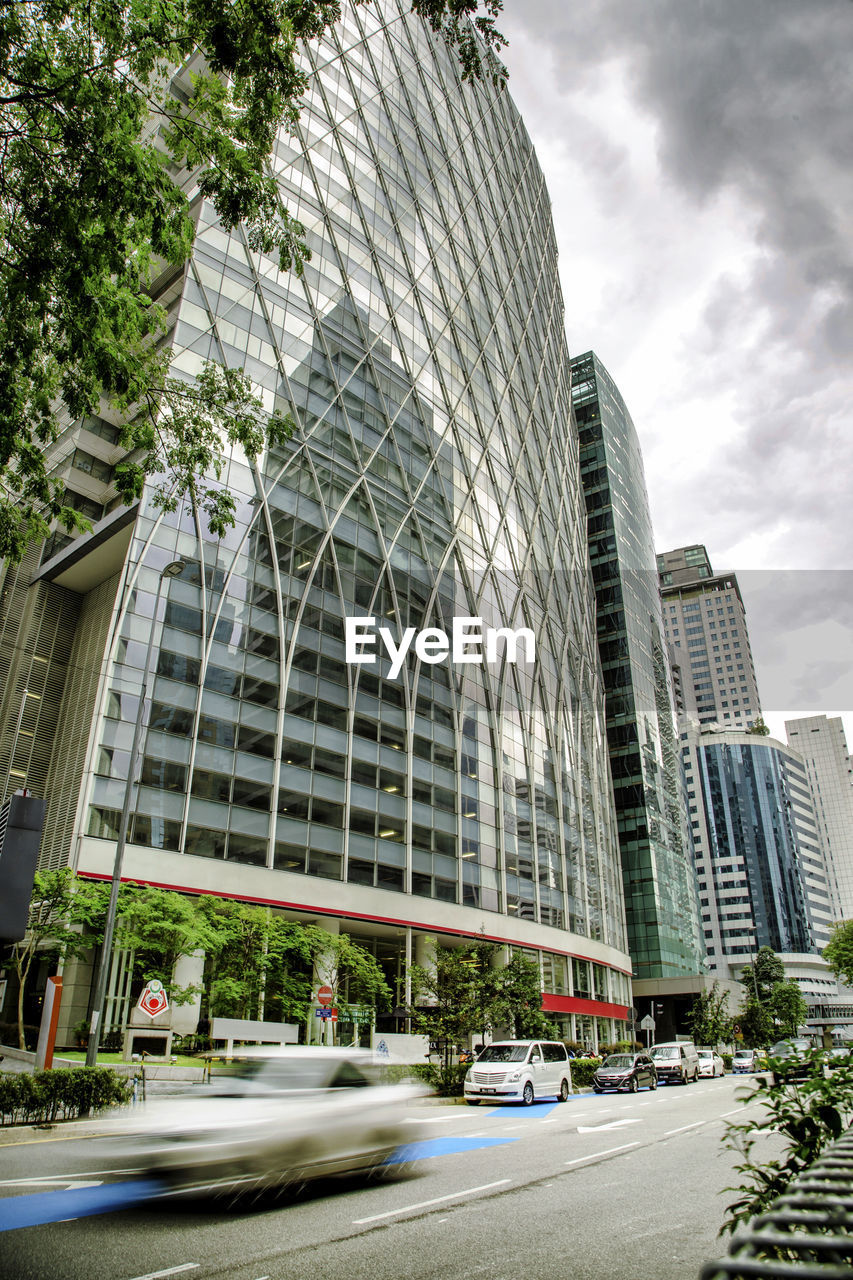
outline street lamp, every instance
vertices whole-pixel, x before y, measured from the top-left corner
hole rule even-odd
[[[86,1060],[86,1066],[95,1066],[101,1037],[102,1019],[115,927],[118,894],[120,886],[123,860],[128,831],[134,782],[140,752],[143,718],[158,610],[164,580],[179,576],[186,566],[184,561],[178,560],[168,563],[160,573],[152,612],[151,625],[143,670],[143,677],[133,735],[113,867],[110,896],[97,971]]]

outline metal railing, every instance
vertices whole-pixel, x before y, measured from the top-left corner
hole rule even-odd
[[[853,1280],[853,1135],[851,1130],[792,1182],[787,1192],[775,1200],[769,1210],[751,1220],[746,1228],[732,1237],[726,1258],[706,1264],[701,1271],[701,1280]]]

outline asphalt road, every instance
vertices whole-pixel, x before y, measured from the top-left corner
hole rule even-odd
[[[315,1185],[298,1195],[225,1209],[214,1203],[147,1198],[151,1190],[138,1169],[117,1167],[101,1137],[76,1138],[61,1128],[0,1150],[0,1272],[6,1280],[152,1280],[164,1276],[244,1280],[449,1280],[696,1280],[701,1263],[725,1251],[718,1236],[737,1157],[721,1145],[727,1122],[749,1116],[749,1078],[726,1078],[632,1095],[578,1095],[564,1105],[547,1102],[530,1107],[414,1106],[410,1116],[419,1140],[414,1171],[387,1182],[341,1181]]]

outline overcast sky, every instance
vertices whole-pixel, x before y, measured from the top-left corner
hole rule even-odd
[[[532,137],[549,187],[559,248],[570,352],[594,348],[618,383],[639,432],[659,551],[695,542],[706,544],[715,569],[734,569],[741,577],[765,717],[781,733],[779,711],[845,713],[848,744],[853,749],[853,528],[850,499],[853,468],[851,322],[853,311],[853,2],[845,0],[507,0],[500,27],[509,38],[510,89]]]

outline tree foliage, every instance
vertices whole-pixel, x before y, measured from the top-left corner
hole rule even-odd
[[[806,1020],[808,1013],[808,1007],[798,984],[794,980],[777,983],[771,994],[769,1004],[771,1014],[775,1022],[780,1036],[796,1036],[799,1028]]]
[[[778,955],[768,946],[763,946],[758,951],[754,963],[744,967],[741,972],[741,980],[748,994],[760,1003],[767,1005],[774,987],[785,980],[784,966]]]
[[[549,1037],[555,1034],[554,1026],[541,1011],[541,980],[537,965],[517,951],[506,964],[498,964],[498,954],[502,949],[495,944],[480,942],[464,948],[437,948],[429,966],[411,965],[412,1003],[410,1011],[414,1029],[428,1036],[442,1059],[445,1072],[449,1072],[453,1049],[475,1034],[487,1037],[497,1029],[509,1028],[513,1035],[522,1038]]]
[[[102,936],[109,892],[107,886],[77,878],[69,868],[36,872],[26,935],[12,947],[8,964],[16,975],[18,983],[17,1013],[19,1048],[26,1049],[24,1026],[24,997],[34,962],[47,952],[61,959],[81,954],[99,942]]]
[[[166,468],[165,501],[202,502],[216,532],[233,520],[233,509],[200,480],[212,452],[211,422],[253,457],[264,422],[254,405],[245,424],[246,387],[233,372],[196,389],[167,380],[168,349],[160,344],[167,316],[153,300],[157,278],[180,273],[192,250],[197,196],[208,199],[226,231],[243,223],[251,249],[275,257],[281,269],[300,271],[309,256],[301,226],[284,208],[268,163],[278,130],[294,128],[308,79],[300,58],[305,42],[320,38],[341,16],[337,0],[71,0],[12,0],[0,7],[0,393],[0,556],[16,558],[56,520],[69,530],[88,527],[47,468],[44,455],[65,425],[108,404],[127,422],[122,444],[137,453],[118,481],[124,497],[137,495],[145,472]],[[414,0],[414,9],[456,49],[466,78],[506,76],[495,55],[504,41],[494,26],[501,0]],[[290,424],[275,418],[268,425],[273,440],[287,433]]]
[[[731,1040],[733,1019],[728,1007],[729,993],[719,988],[719,983],[715,981],[711,989],[702,991],[697,997],[688,1015],[688,1025],[695,1044],[713,1047]]]
[[[834,925],[829,942],[822,953],[832,971],[848,986],[853,986],[853,920],[841,921]]]
[[[756,1215],[766,1211],[775,1199],[788,1190],[791,1182],[812,1164],[829,1144],[839,1138],[853,1120],[853,1068],[848,1061],[825,1073],[822,1052],[813,1049],[807,1056],[812,1068],[808,1078],[792,1087],[784,1082],[773,1083],[771,1078],[757,1080],[752,1099],[762,1104],[759,1108],[750,1108],[749,1119],[739,1124],[729,1124],[725,1140],[727,1146],[740,1154],[741,1160],[735,1170],[745,1178],[738,1186],[727,1188],[740,1194],[728,1207],[728,1216],[721,1230],[732,1232]],[[755,1143],[769,1134],[774,1135],[773,1156],[769,1155],[766,1143],[761,1142],[758,1158],[753,1157]]]

